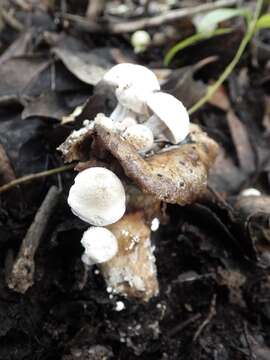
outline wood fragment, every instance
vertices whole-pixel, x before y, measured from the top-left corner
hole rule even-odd
[[[34,257],[43,236],[46,230],[50,217],[54,211],[60,197],[61,191],[56,186],[52,186],[49,190],[37,213],[23,240],[18,254],[12,266],[10,274],[7,274],[7,284],[10,289],[23,294],[34,284],[34,276],[35,266]]]

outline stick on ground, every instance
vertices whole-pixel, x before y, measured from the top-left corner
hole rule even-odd
[[[37,213],[22,242],[18,255],[13,264],[10,272],[7,276],[7,284],[10,289],[20,293],[25,293],[29,287],[33,286],[34,280],[34,274],[35,266],[34,257],[43,236],[45,232],[50,218],[59,200],[61,191],[56,186],[52,186],[49,190]]]

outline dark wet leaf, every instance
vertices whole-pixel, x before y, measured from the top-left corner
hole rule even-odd
[[[242,170],[249,175],[255,171],[255,158],[254,151],[251,145],[247,129],[245,125],[241,122],[233,112],[234,111],[229,111],[227,115],[228,124],[230,129],[231,135],[233,140],[237,155],[238,161]]]
[[[18,57],[10,59],[1,65],[0,72],[0,76],[1,80],[0,85],[0,97],[15,96],[22,96],[27,92],[27,88],[36,81],[41,72],[45,70],[50,64],[50,60],[43,57],[30,56],[28,57]]]
[[[82,81],[90,85],[96,85],[102,78],[106,71],[110,68],[112,64],[107,61],[103,58],[94,53],[90,52],[75,52],[66,48],[54,47],[52,50],[63,63],[72,74]]]
[[[231,158],[225,151],[221,146],[216,160],[214,166],[210,169],[209,178],[209,183],[216,191],[221,192],[230,193],[234,193],[238,192],[241,186],[245,181],[245,176],[243,172],[236,165]]]

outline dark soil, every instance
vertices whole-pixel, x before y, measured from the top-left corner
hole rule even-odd
[[[73,216],[66,202],[68,192],[75,175],[73,170],[23,184],[0,194],[0,360],[37,359],[41,360],[110,359],[229,360],[270,359],[270,274],[269,270],[270,188],[270,103],[269,50],[270,33],[267,29],[253,39],[237,67],[212,100],[192,116],[192,121],[202,126],[221,146],[221,153],[209,177],[209,192],[207,198],[189,206],[168,205],[167,212],[169,221],[153,234],[160,287],[160,295],[145,303],[110,294],[97,268],[86,272],[80,259],[82,251],[80,240],[87,225]],[[93,89],[97,79],[97,66],[107,69],[119,62],[135,62],[154,68],[163,68],[164,54],[176,41],[189,35],[194,31],[190,18],[148,29],[151,35],[166,34],[162,44],[153,43],[145,53],[135,55],[129,41],[129,33],[113,34],[104,27],[104,31],[84,29],[79,22],[65,19],[66,13],[72,13],[84,17],[87,5],[87,1],[44,1],[7,1],[0,10],[0,186],[22,176],[62,166],[63,162],[56,149],[73,129],[80,127],[84,119],[92,119],[95,114],[112,108],[111,98]],[[243,36],[244,26],[241,22],[232,20],[233,32],[192,46],[173,60],[169,79],[163,88],[171,91],[189,107],[204,94],[207,82],[213,82],[232,58]],[[49,220],[35,256],[34,283],[23,295],[7,287],[10,267],[41,204],[52,185],[61,189],[60,199]],[[244,188],[258,188],[264,194],[246,205],[239,194]],[[60,122],[79,105],[89,100],[82,113],[73,122]],[[215,60],[198,66],[198,61],[217,55]],[[121,311],[116,311],[117,301],[122,301],[126,308]],[[112,18],[104,11],[102,25]],[[205,2],[195,0],[194,5]],[[139,1],[133,1],[138,8]]]

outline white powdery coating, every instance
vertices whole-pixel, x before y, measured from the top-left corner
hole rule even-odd
[[[107,169],[100,167],[92,167],[81,172],[76,176],[74,184],[70,189],[68,199],[68,203],[74,214],[83,220],[95,226],[105,226],[116,222],[122,217],[125,211],[125,193],[124,188],[119,178],[114,173]]]
[[[152,231],[154,232],[158,230],[160,223],[160,222],[158,218],[154,218],[151,223],[151,231]]]
[[[91,265],[105,262],[111,259],[117,253],[118,249],[118,245],[117,240],[111,231],[105,228],[101,227],[92,227],[85,231],[82,238],[81,243],[85,249],[85,251],[82,257],[82,261],[87,265]]]
[[[138,124],[128,127],[126,130],[123,134],[123,137],[137,149],[135,150],[146,152],[150,150],[153,146],[154,140],[152,131],[147,127],[143,125]]]
[[[156,136],[160,135],[160,131],[171,143],[176,144],[184,140],[189,133],[189,126],[190,124],[188,112],[182,103],[172,95],[162,92],[156,92],[149,95],[147,99],[147,104],[154,114],[145,124],[150,127],[150,128]]]
[[[120,301],[118,301],[116,302],[115,311],[119,311],[117,312],[124,310],[125,309],[125,305],[124,302]]]

